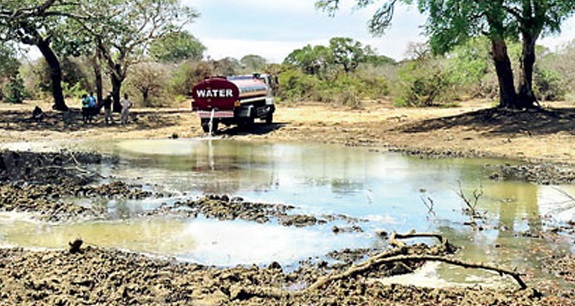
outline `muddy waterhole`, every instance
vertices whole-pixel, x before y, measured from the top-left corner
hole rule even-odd
[[[456,258],[514,268],[527,273],[531,281],[540,281],[562,286],[561,281],[541,268],[540,258],[551,254],[571,251],[575,249],[568,239],[544,240],[540,233],[574,219],[575,212],[575,186],[544,186],[514,181],[489,180],[491,165],[502,164],[510,161],[477,159],[439,159],[407,157],[370,148],[284,143],[257,143],[218,139],[168,139],[164,140],[131,140],[100,143],[78,142],[15,143],[3,145],[12,149],[33,150],[87,150],[119,156],[119,164],[101,164],[94,167],[108,180],[123,180],[164,196],[138,200],[107,200],[75,199],[83,206],[101,205],[115,216],[110,220],[56,223],[40,222],[21,214],[4,214],[0,216],[0,243],[4,246],[19,246],[29,248],[65,248],[68,241],[80,236],[87,244],[116,248],[218,266],[265,265],[275,260],[287,269],[296,267],[300,261],[310,258],[321,258],[332,250],[381,247],[387,242],[375,233],[381,231],[406,232],[413,229],[420,232],[441,232],[454,244],[461,247]],[[140,217],[142,213],[181,200],[200,197],[209,194],[227,195],[255,202],[290,204],[296,207],[294,213],[312,215],[327,221],[318,225],[301,227],[243,221],[220,221],[199,216],[195,218],[155,217]],[[513,281],[486,272],[470,270],[429,262],[414,274],[392,278],[388,281],[431,286],[486,284],[513,286]],[[464,196],[484,218],[474,220],[467,214]]]

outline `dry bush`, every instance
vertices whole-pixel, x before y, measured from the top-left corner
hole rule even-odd
[[[165,106],[166,102],[172,100],[169,96],[166,90],[168,86],[170,74],[170,70],[167,65],[161,64],[154,62],[143,62],[135,65],[131,67],[131,72],[128,77],[127,81],[130,87],[131,87],[140,94],[134,98],[135,102],[145,107],[160,106]]]

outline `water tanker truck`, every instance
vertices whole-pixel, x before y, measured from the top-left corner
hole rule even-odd
[[[192,90],[192,110],[197,113],[201,121],[201,125],[204,132],[211,133],[217,131],[218,124],[221,123],[227,126],[233,125],[246,126],[253,124],[255,119],[259,119],[264,121],[269,124],[273,122],[273,115],[275,111],[273,92],[277,85],[277,80],[273,75],[265,74],[255,74],[251,75],[245,75],[221,77],[213,77],[207,78],[194,86]]]

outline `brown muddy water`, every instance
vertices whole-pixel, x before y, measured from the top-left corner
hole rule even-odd
[[[300,144],[267,144],[215,139],[167,139],[163,140],[132,140],[103,143],[24,143],[3,145],[15,149],[50,150],[90,150],[117,155],[121,162],[117,165],[100,164],[95,168],[106,177],[140,184],[146,189],[167,195],[161,199],[96,201],[88,199],[77,200],[83,205],[104,205],[115,217],[111,220],[51,224],[34,221],[24,215],[6,214],[0,216],[0,243],[5,246],[20,246],[30,248],[62,248],[72,239],[80,237],[89,244],[117,248],[211,265],[226,266],[257,264],[264,265],[276,260],[286,268],[296,267],[301,260],[320,258],[330,251],[348,248],[371,248],[387,244],[374,233],[381,230],[403,232],[413,229],[422,232],[442,232],[454,244],[462,248],[456,257],[468,261],[489,263],[517,269],[526,273],[528,280],[544,283],[550,286],[563,286],[561,281],[542,269],[540,259],[550,254],[575,251],[567,239],[550,242],[540,236],[542,231],[561,225],[575,218],[575,186],[542,186],[521,182],[488,180],[490,172],[484,165],[505,163],[501,160],[413,158],[366,148]],[[296,212],[325,218],[340,214],[359,219],[353,225],[341,219],[309,227],[284,227],[275,223],[261,224],[244,221],[220,221],[203,218],[136,217],[139,213],[181,200],[196,198],[205,194],[225,194],[255,202],[282,203],[296,206]],[[414,274],[392,278],[384,281],[431,286],[462,285],[513,285],[512,281],[489,273],[465,270],[442,264],[428,263]],[[462,211],[466,206],[460,195],[461,190],[473,203],[473,191],[482,193],[474,208],[486,217],[472,220]],[[343,227],[357,225],[363,230],[334,234],[333,226]]]

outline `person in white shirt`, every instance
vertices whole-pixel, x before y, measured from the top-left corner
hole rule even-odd
[[[126,124],[128,122],[129,114],[129,110],[132,106],[133,105],[131,101],[129,100],[128,96],[125,92],[124,97],[120,102],[121,106],[122,106],[121,115],[121,122],[122,124]]]

